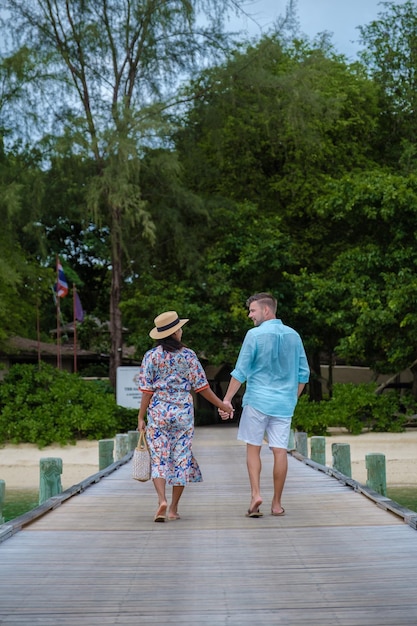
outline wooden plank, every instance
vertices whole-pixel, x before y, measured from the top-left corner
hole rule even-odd
[[[181,501],[181,520],[160,525],[153,522],[156,500],[152,483],[139,484],[131,478],[130,464],[126,464],[47,513],[0,545],[0,625],[84,626],[146,624],[173,624],[223,626],[261,625],[316,626],[409,626],[417,624],[417,595],[414,588],[417,571],[417,539],[415,531],[398,516],[380,508],[372,500],[336,479],[290,456],[284,503],[288,515],[279,518],[268,515],[272,492],[272,455],[268,449],[263,449],[263,519],[247,519],[244,514],[249,502],[249,494],[244,445],[236,441],[235,427],[198,428],[194,448],[205,482],[188,486]]]

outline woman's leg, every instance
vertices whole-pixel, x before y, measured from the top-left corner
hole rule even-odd
[[[169,508],[168,519],[173,520],[179,519],[180,517],[178,513],[178,504],[184,490],[184,485],[176,485],[172,487],[172,499],[171,504]]]
[[[164,478],[159,477],[153,479],[153,483],[158,497],[158,502],[159,506],[155,516],[155,521],[164,521],[166,514],[167,506],[166,493],[165,488],[166,490],[166,482]]]

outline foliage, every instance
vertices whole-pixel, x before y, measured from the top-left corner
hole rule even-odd
[[[417,81],[415,69],[417,62],[417,14],[415,1],[407,0],[401,3],[392,1],[382,3],[385,10],[378,15],[378,19],[359,28],[361,40],[365,47],[361,55],[370,75],[380,91],[380,99],[381,119],[378,146],[381,158],[395,168],[399,165],[407,172],[415,171],[416,161],[417,121]]]
[[[401,176],[378,169],[344,177],[340,180],[329,183],[316,207],[319,216],[325,217],[334,233],[333,260],[325,272],[315,279],[311,273],[306,279],[314,289],[308,289],[307,301],[315,302],[316,312],[311,309],[306,311],[322,321],[328,309],[328,298],[332,290],[334,294],[329,327],[336,340],[338,354],[352,362],[364,362],[380,373],[394,373],[410,366],[417,357],[416,344],[416,321],[417,283],[415,277],[417,262],[415,226],[417,211],[417,179],[415,175]],[[343,232],[343,247],[336,240],[336,232]],[[300,292],[300,308],[304,308],[304,297]]]
[[[190,284],[190,280],[178,277],[175,281],[175,267],[171,266],[165,276],[156,276],[165,262],[164,258],[159,257],[154,260],[155,273],[153,267],[144,269],[122,305],[124,318],[131,334],[131,340],[137,347],[137,356],[141,357],[152,344],[148,336],[154,317],[163,310],[175,309],[180,316],[189,318],[190,322],[185,330],[184,341],[213,363],[233,363],[245,333],[250,326],[244,304],[249,295],[262,290],[275,292],[279,301],[280,316],[289,311],[290,294],[286,290],[287,281],[283,280],[283,269],[295,264],[296,251],[292,248],[288,236],[280,233],[281,221],[276,215],[266,219],[251,202],[236,205],[234,213],[223,207],[213,207],[209,223],[211,227],[205,238],[206,251],[204,257],[204,267],[200,267],[199,279]]]
[[[192,103],[177,142],[192,188],[210,196],[215,195],[241,202],[249,199],[263,211],[285,214],[295,232],[302,226],[298,222],[300,216],[307,217],[311,200],[319,193],[323,181],[328,176],[338,176],[345,171],[365,166],[372,156],[373,139],[377,121],[377,91],[358,66],[349,66],[319,49],[309,48],[301,44],[287,47],[277,35],[268,37],[242,51],[236,50],[222,66],[208,69],[191,85]]]
[[[202,3],[177,0],[170,2],[150,0],[86,0],[70,3],[65,0],[38,0],[29,4],[24,0],[4,0],[4,14],[0,18],[4,30],[10,31],[11,58],[27,47],[36,51],[39,64],[43,69],[42,76],[32,83],[32,93],[38,97],[35,118],[44,137],[53,132],[55,138],[50,143],[56,155],[77,154],[94,161],[94,169],[83,193],[87,208],[95,223],[108,229],[111,282],[110,291],[110,380],[115,386],[116,370],[121,363],[123,329],[120,306],[127,244],[132,228],[138,228],[149,243],[155,240],[155,226],[142,193],[140,174],[140,157],[147,145],[157,145],[164,140],[170,124],[166,111],[181,101],[179,83],[209,60],[223,56],[227,40],[222,28],[223,20],[231,9],[238,10],[242,0],[211,0]],[[204,16],[205,26],[201,28],[196,22],[199,15]],[[22,100],[22,109],[27,116],[33,116],[33,110],[26,111]]]
[[[107,392],[93,382],[84,381],[78,376],[42,363],[40,367],[29,365],[14,365],[0,385],[0,443],[19,443],[23,442],[34,443],[41,447],[54,443],[64,445],[82,438],[93,439],[100,439],[114,436],[118,430],[118,415],[114,395]]]
[[[375,393],[377,385],[373,383],[369,384],[335,384],[332,399],[325,399],[320,402],[310,402],[306,395],[301,396],[294,412],[293,425],[296,430],[306,432],[310,435],[324,435],[329,427],[343,427],[353,434],[360,434],[364,428],[379,432],[400,432],[404,429],[404,425],[408,414],[415,412],[415,403],[410,403],[405,407],[403,400],[396,391],[388,390],[379,395]]]
[[[324,400],[320,402],[311,402],[307,394],[303,394],[299,399],[295,409],[292,421],[292,426],[296,431],[305,432],[310,436],[317,435],[326,435],[328,426],[329,427],[325,401]]]
[[[136,409],[128,408],[117,405],[115,411],[115,416],[117,423],[117,433],[126,433],[130,430],[136,430],[138,426],[138,410]]]
[[[414,172],[417,150],[415,68],[417,11],[415,2],[386,2],[378,20],[363,28],[364,64],[349,63],[321,41],[310,45],[292,31],[290,39],[278,30],[226,53],[220,19],[231,6],[241,7],[240,0],[175,1],[168,3],[157,0],[86,0],[70,3],[63,0],[6,0],[0,21],[10,19],[0,51],[0,129],[3,134],[0,157],[0,337],[21,333],[34,339],[36,308],[40,304],[42,333],[49,332],[54,324],[50,293],[52,258],[60,253],[70,282],[76,283],[88,318],[79,327],[79,342],[110,355],[113,366],[121,354],[122,339],[136,346],[138,358],[152,345],[147,335],[157,313],[169,308],[190,319],[184,340],[212,363],[233,363],[249,324],[244,305],[249,294],[261,290],[273,291],[279,302],[279,317],[299,331],[306,345],[316,387],[321,386],[320,365],[325,357],[331,367],[335,354],[350,363],[364,362],[378,372],[394,373],[415,363],[414,395],[417,399],[417,311],[416,250],[417,179]],[[197,7],[213,10],[206,29],[195,28]],[[91,316],[110,324],[111,342],[104,344]],[[72,319],[71,298],[62,301],[63,323]],[[319,430],[325,428],[311,405],[310,420]],[[29,147],[25,144],[24,123],[30,130]],[[181,83],[192,74],[193,82],[183,90]],[[320,400],[322,389],[310,396]]]

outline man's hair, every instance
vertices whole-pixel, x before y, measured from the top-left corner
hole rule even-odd
[[[273,312],[275,316],[277,308],[277,301],[271,293],[263,292],[252,295],[249,297],[245,305],[249,308],[250,304],[255,301],[259,302],[263,305],[268,306]]]

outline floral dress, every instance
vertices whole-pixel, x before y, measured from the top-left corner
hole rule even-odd
[[[201,471],[192,453],[192,443],[194,432],[194,409],[191,390],[201,391],[209,386],[205,373],[195,353],[191,349],[183,348],[176,352],[163,351],[162,346],[156,346],[144,355],[140,370],[139,383],[141,392],[153,394],[148,406],[146,436],[151,456],[152,478],[164,478],[171,485],[184,485],[188,482],[202,482]]]

